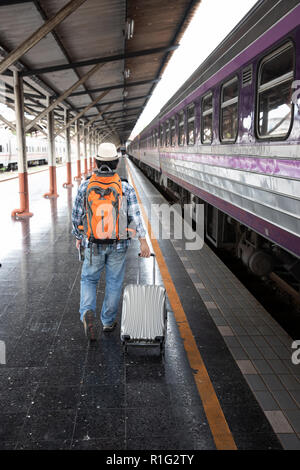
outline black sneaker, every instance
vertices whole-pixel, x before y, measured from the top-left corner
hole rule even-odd
[[[104,325],[103,327],[103,331],[105,332],[109,332],[113,331],[117,324],[117,323],[115,320],[112,324],[108,325]]]
[[[95,316],[93,311],[92,310],[88,310],[84,315],[83,319],[83,323],[86,336],[89,341],[96,341],[96,335],[95,320]]]

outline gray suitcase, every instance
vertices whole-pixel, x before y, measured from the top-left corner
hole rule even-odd
[[[153,258],[153,285],[142,285],[139,283],[140,279],[140,254],[139,256],[138,267],[137,284],[130,284],[125,287],[123,296],[123,300],[121,322],[121,339],[123,346],[124,352],[127,352],[127,345],[138,346],[159,346],[161,354],[164,355],[167,319],[166,302],[166,292],[164,286],[155,285],[155,254],[150,254]]]

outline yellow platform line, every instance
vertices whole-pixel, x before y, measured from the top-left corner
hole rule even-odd
[[[158,242],[155,236],[140,197],[127,162],[126,161],[127,170],[132,184],[136,192],[141,211],[150,236],[153,248],[164,284],[175,318],[177,322],[191,368],[194,370],[194,378],[203,406],[214,440],[217,450],[238,450],[223,412],[206,368],[196,343],[179,297]]]

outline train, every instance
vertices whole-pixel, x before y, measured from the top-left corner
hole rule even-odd
[[[15,135],[8,131],[0,130],[0,171],[9,171],[18,169],[17,144]],[[48,164],[48,144],[47,139],[38,137],[28,137],[26,139],[26,145],[28,166]],[[63,163],[66,159],[66,155],[65,144],[63,140],[55,142],[56,156],[56,163]]]
[[[183,205],[187,203],[205,205],[205,237],[214,247],[229,250],[244,263],[251,272],[260,277],[268,276],[276,268],[285,272],[299,293],[300,287],[300,66],[300,2],[295,0],[268,1],[259,1],[169,100],[145,129],[128,144],[127,154],[151,179]]]

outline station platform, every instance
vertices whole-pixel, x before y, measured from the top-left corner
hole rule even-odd
[[[168,296],[168,325],[165,360],[161,360],[156,349],[129,349],[126,357],[122,352],[119,326],[111,333],[104,333],[99,329],[99,341],[94,345],[88,346],[78,314],[81,266],[71,231],[71,212],[78,185],[64,190],[65,168],[58,168],[57,175],[60,198],[48,200],[42,198],[48,183],[48,172],[29,175],[31,220],[11,221],[10,211],[18,205],[17,179],[0,183],[1,219],[5,230],[1,230],[0,275],[0,339],[6,346],[6,364],[0,364],[0,449],[87,449],[110,450],[181,450],[236,449],[251,450],[300,449],[300,368],[291,362],[291,339],[206,245],[199,251],[185,250],[185,240],[160,239],[147,236],[158,261],[157,282],[165,285]],[[146,226],[151,230],[148,220],[152,203],[161,204],[165,200],[140,171],[127,159],[123,158],[120,174],[132,181],[136,188]],[[125,283],[136,283],[138,242],[133,240],[127,254]],[[142,282],[151,280],[151,260],[143,260]],[[104,278],[98,285],[98,317],[104,290]]]

